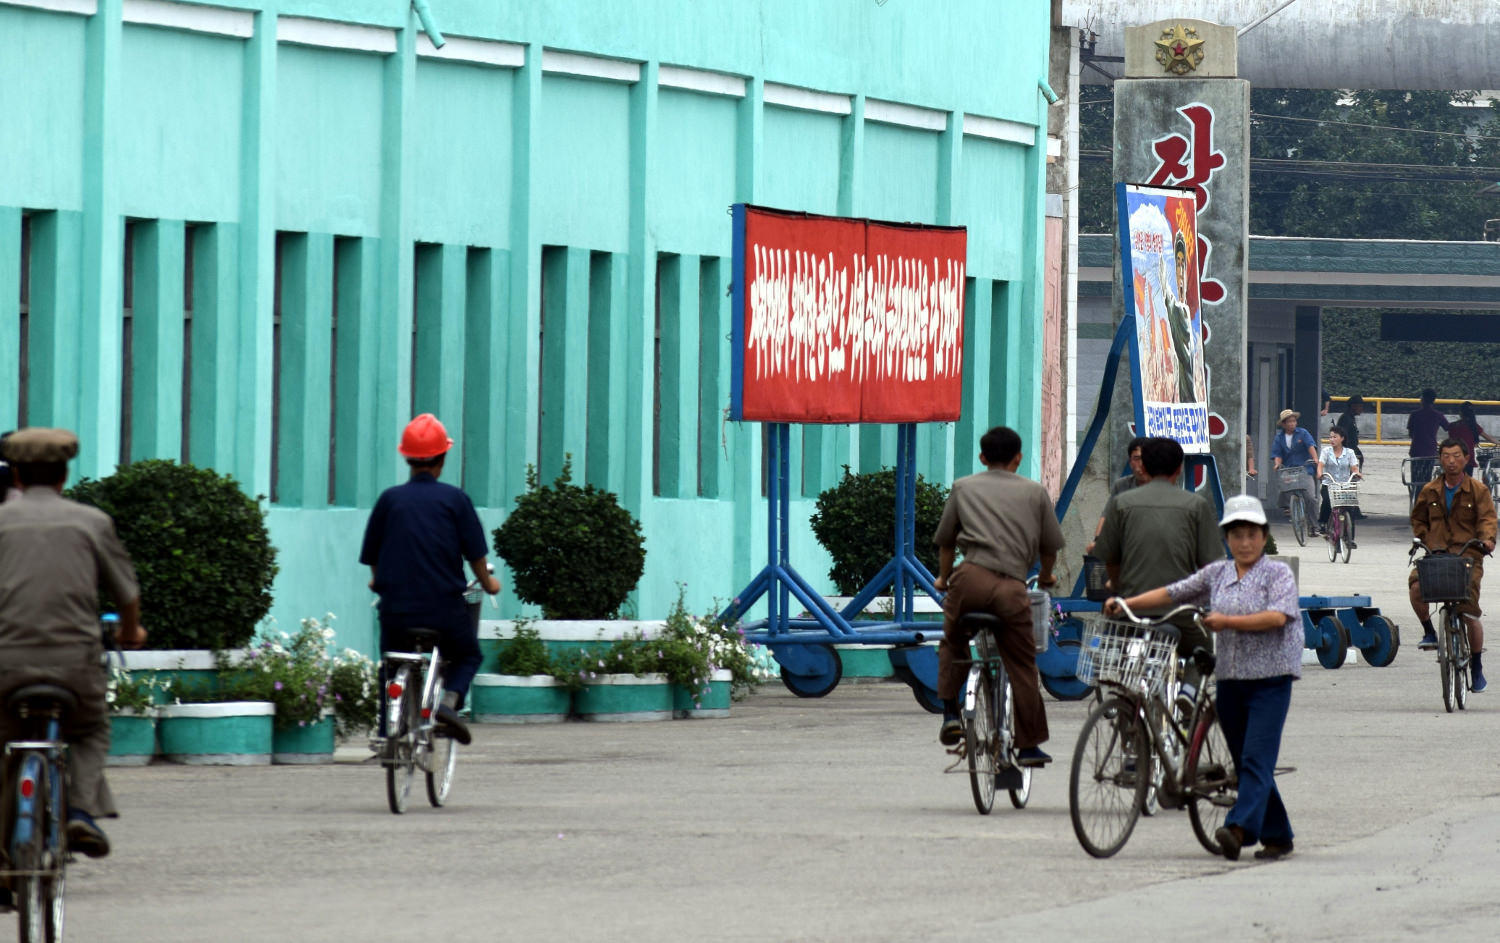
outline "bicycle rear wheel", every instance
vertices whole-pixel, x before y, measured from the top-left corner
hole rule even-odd
[[[1342,548],[1343,563],[1349,563],[1353,548],[1351,543],[1354,533],[1354,527],[1351,512],[1346,509],[1341,509],[1337,512],[1339,521],[1340,541]]]
[[[1307,521],[1306,498],[1301,492],[1294,492],[1290,499],[1290,507],[1291,523],[1294,536],[1300,546],[1305,546],[1307,537]]]
[[[18,805],[15,822],[12,829],[11,868],[26,873],[12,879],[12,888],[19,919],[19,939],[24,943],[56,943],[61,940],[63,917],[63,882],[59,850],[49,847],[47,836],[48,817],[45,797],[50,795],[49,772],[45,763],[38,763],[32,772],[36,788],[33,800],[23,803],[30,808],[23,809]]]
[[[982,815],[990,814],[993,806],[996,783],[995,757],[997,734],[995,719],[993,686],[995,676],[989,671],[983,668],[970,673],[970,683],[974,685],[974,709],[965,726],[966,744],[972,795],[976,809]]]
[[[1069,789],[1070,814],[1075,834],[1085,851],[1095,857],[1108,857],[1118,852],[1127,841],[1139,817],[1149,782],[1149,738],[1130,701],[1111,695],[1094,709],[1081,730],[1071,765]]]
[[[1454,660],[1453,637],[1455,617],[1454,605],[1444,605],[1438,628],[1438,661],[1440,672],[1440,683],[1444,707],[1447,712],[1452,713],[1457,707],[1454,688],[1454,680],[1456,672],[1452,664]]]
[[[1324,526],[1327,528],[1324,535],[1330,562],[1336,562],[1340,551],[1341,535],[1340,522],[1337,515],[1333,515]]]
[[[416,681],[410,668],[403,666],[395,676],[401,690],[392,721],[394,726],[388,727],[387,752],[385,763],[388,805],[393,814],[403,814],[406,810],[415,773],[420,692],[412,689],[412,684]]]
[[[1237,799],[1237,777],[1232,758],[1211,702],[1204,706],[1194,731],[1184,772],[1190,821],[1195,835],[1202,846],[1211,854],[1218,856],[1223,852],[1214,836]]]

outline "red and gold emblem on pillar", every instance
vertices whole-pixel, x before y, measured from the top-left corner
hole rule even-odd
[[[1194,70],[1201,64],[1204,57],[1203,42],[1195,28],[1178,24],[1164,31],[1156,42],[1156,59],[1163,67],[1165,71],[1178,75],[1183,75]]]

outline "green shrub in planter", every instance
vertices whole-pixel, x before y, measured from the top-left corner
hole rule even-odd
[[[854,595],[866,586],[894,554],[895,496],[895,470],[854,474],[846,464],[841,482],[819,494],[810,523],[815,536],[834,560],[829,575],[841,595]],[[932,573],[938,570],[937,552],[931,541],[940,520],[948,488],[928,482],[919,474],[916,479],[915,540],[917,556]]]
[[[513,637],[503,642],[496,660],[498,674],[514,676],[546,675],[552,672],[552,659],[538,631],[517,620]]]
[[[66,492],[68,497],[100,508],[113,517],[117,531],[135,566],[141,589],[142,622],[150,629],[150,646],[161,649],[225,649],[246,645],[272,604],[270,590],[277,568],[261,502],[246,495],[233,478],[205,469],[164,460],[148,460],[120,466],[113,475],[97,480],[84,478]]]
[[[570,455],[552,486],[540,486],[534,465],[527,468],[527,492],[517,497],[515,510],[493,534],[495,550],[511,569],[516,593],[521,600],[540,606],[546,619],[613,619],[643,574],[645,557],[644,539],[639,521],[618,503],[615,495],[589,484],[581,488],[572,484]]]

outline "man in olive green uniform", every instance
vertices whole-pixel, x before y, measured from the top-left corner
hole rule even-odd
[[[969,669],[958,661],[968,657],[970,638],[957,622],[966,612],[988,611],[1007,625],[998,640],[1001,657],[1012,684],[1016,722],[1015,740],[1022,766],[1042,766],[1052,758],[1039,748],[1049,735],[1036,664],[1030,605],[1025,579],[1033,563],[1039,563],[1038,585],[1044,588],[1054,585],[1053,566],[1063,538],[1050,497],[1040,484],[1015,474],[1022,458],[1020,435],[1006,427],[994,427],[981,438],[979,459],[988,471],[955,480],[933,540],[939,551],[940,568],[934,586],[944,593],[944,636],[939,645],[938,695],[944,702],[944,718],[939,741],[952,746],[963,736],[957,701]],[[964,561],[954,569],[956,551],[962,549]]]
[[[45,683],[63,686],[78,695],[78,708],[65,720],[64,736],[70,744],[68,841],[71,849],[96,858],[108,854],[109,844],[93,817],[115,817],[115,805],[103,772],[110,734],[98,606],[101,583],[120,604],[118,638],[123,647],[140,647],[146,636],[139,624],[139,592],[132,564],[105,512],[60,497],[68,462],[78,451],[77,437],[64,429],[22,429],[5,440],[5,456],[11,463],[22,495],[0,506],[0,739],[13,739],[21,730],[4,706],[9,693],[28,684]]]
[[[1150,480],[1144,485],[1111,498],[1105,510],[1104,524],[1095,543],[1095,555],[1105,562],[1115,593],[1124,596],[1136,595],[1183,579],[1207,564],[1226,556],[1215,510],[1204,497],[1184,489],[1178,481],[1183,465],[1183,449],[1174,439],[1151,438],[1142,445],[1142,465]],[[1195,646],[1213,649],[1208,635],[1186,618],[1176,622],[1180,632],[1179,653],[1187,657]],[[1196,668],[1189,663],[1186,681],[1196,683]],[[1166,610],[1159,610],[1139,615],[1157,615]]]

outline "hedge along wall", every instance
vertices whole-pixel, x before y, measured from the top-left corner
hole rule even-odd
[[[1045,4],[948,3],[941,20],[914,4],[699,3],[682,0],[516,4],[447,0],[433,8],[451,42],[439,52],[421,35],[406,0],[288,0],[267,14],[256,1],[212,6],[115,0],[0,2],[0,114],[24,146],[0,154],[0,355],[23,369],[0,373],[0,424],[70,425],[85,441],[75,475],[103,476],[122,458],[179,457],[229,473],[272,502],[270,523],[281,561],[274,612],[283,624],[334,610],[346,642],[368,646],[367,574],[354,562],[366,507],[404,472],[393,450],[401,426],[416,411],[438,412],[459,440],[447,474],[473,494],[487,530],[499,524],[532,461],[549,480],[570,452],[582,478],[615,491],[646,525],[648,556],[637,612],[663,613],[685,580],[694,610],[738,590],[764,561],[761,428],[721,421],[727,400],[729,204],[737,199],[790,209],[970,226],[966,419],[919,432],[920,471],[935,482],[973,471],[979,431],[997,421],[1035,434],[1041,298],[1044,77],[1049,33]],[[803,519],[845,463],[866,470],[894,462],[893,428],[809,427],[793,435],[794,513]],[[792,559],[817,582],[828,564],[804,523],[793,529]]]

